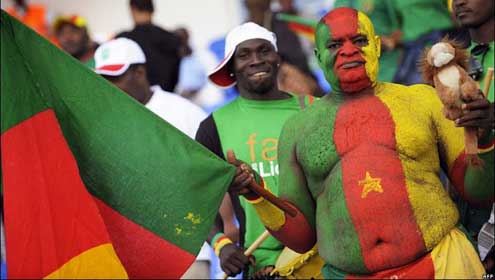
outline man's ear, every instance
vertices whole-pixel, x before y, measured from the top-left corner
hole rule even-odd
[[[282,59],[279,53],[277,53],[277,65],[280,66],[282,62]]]
[[[144,77],[142,76],[146,77],[147,74],[145,65],[139,65],[139,66],[135,68],[134,72],[136,73],[134,74],[140,77]]]
[[[381,55],[381,41],[379,37],[380,36],[376,36],[374,37],[376,50],[377,55],[378,59]]]
[[[321,69],[323,69],[323,67],[321,59],[321,55],[320,51],[316,48],[314,48],[314,54],[317,60],[318,64]]]

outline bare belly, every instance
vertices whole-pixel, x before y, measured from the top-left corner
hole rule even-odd
[[[324,244],[319,246],[321,256],[331,264],[342,269],[356,273],[369,273],[402,265],[414,260],[426,252],[420,229],[417,224],[409,201],[403,173],[400,169],[400,165],[393,164],[393,157],[387,160],[387,149],[373,152],[377,157],[368,157],[369,163],[364,169],[354,164],[352,168],[341,169],[341,179],[329,180],[330,184],[318,199],[317,207],[318,241]],[[341,167],[354,162],[351,158],[343,158]],[[370,164],[378,161],[384,164],[382,166]]]
[[[316,220],[319,250],[320,254],[327,263],[346,272],[356,274],[367,274],[405,265],[415,260],[430,250],[453,225],[454,216],[447,224],[440,221],[445,217],[452,217],[452,211],[442,208],[454,208],[443,191],[435,169],[423,162],[425,156],[437,151],[432,148],[430,153],[423,153],[415,150],[409,153],[415,157],[399,155],[398,147],[404,147],[403,143],[396,143],[396,125],[387,108],[378,99],[371,97],[349,102],[338,110],[334,127],[333,139],[340,161],[334,165],[320,188],[322,192],[316,197]],[[424,182],[417,183],[414,174],[426,173]],[[447,200],[439,199],[443,194]],[[428,203],[417,203],[421,199]],[[423,195],[432,195],[431,199]],[[407,163],[410,159],[414,164]]]

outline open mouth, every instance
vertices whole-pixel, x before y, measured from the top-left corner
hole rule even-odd
[[[358,67],[364,64],[364,62],[360,61],[353,61],[351,62],[347,62],[340,65],[340,68],[347,69]]]
[[[268,71],[260,71],[255,73],[254,73],[250,75],[248,75],[252,78],[257,79],[261,79],[269,76],[270,74],[270,72]]]

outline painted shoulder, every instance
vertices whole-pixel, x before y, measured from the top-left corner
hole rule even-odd
[[[377,86],[378,91],[382,91],[384,90],[396,92],[406,92],[414,94],[421,94],[436,95],[436,90],[432,86],[425,84],[417,84],[408,86],[394,83],[383,82],[379,82]]]
[[[339,106],[336,103],[332,101],[332,97],[327,95],[327,96],[321,98],[315,99],[313,104],[294,114],[285,122],[284,129],[285,133],[294,133],[299,135],[306,131],[312,131],[313,128],[320,126],[324,123],[327,115],[331,110],[331,108],[335,108]]]
[[[435,88],[425,84],[417,84],[409,86],[402,85],[393,83],[380,82],[376,88],[376,93],[379,97],[381,95],[395,100],[401,103],[410,103],[410,107],[411,106],[417,107],[418,110],[426,110],[434,108],[437,110],[437,107],[442,105]]]

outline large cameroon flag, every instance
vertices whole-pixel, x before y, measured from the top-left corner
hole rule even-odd
[[[7,258],[7,277],[15,278],[179,278],[194,260],[208,232],[226,189],[236,170],[218,158],[68,55],[1,10],[1,155]]]

